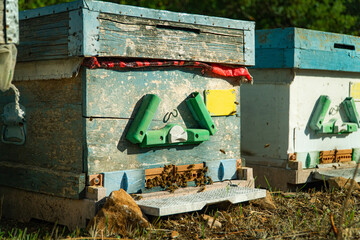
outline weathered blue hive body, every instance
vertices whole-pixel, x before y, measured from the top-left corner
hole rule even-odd
[[[148,129],[160,129],[168,123],[175,123],[187,128],[199,128],[184,100],[193,92],[200,92],[203,97],[204,90],[223,89],[235,89],[236,101],[240,103],[239,82],[233,79],[218,77],[202,72],[200,68],[160,67],[118,70],[108,69],[90,69],[80,65],[85,57],[102,57],[147,60],[151,59],[168,60],[197,61],[235,65],[254,65],[254,23],[227,19],[155,10],[96,1],[80,1],[20,12],[20,44],[15,80],[21,94],[20,102],[26,109],[26,141],[24,145],[0,144],[0,181],[2,185],[69,198],[81,198],[90,175],[104,173],[104,184],[108,191],[123,187],[133,193],[144,187],[144,169],[162,167],[165,163],[178,165],[208,162],[210,175],[213,170],[214,180],[232,179],[236,174],[236,159],[240,159],[240,107],[236,105],[236,115],[213,117],[218,132],[202,143],[194,145],[143,148],[126,140],[126,133],[141,103],[141,99],[147,94],[155,94],[162,100]],[[0,109],[13,100],[12,93],[0,93]],[[169,112],[174,112],[167,123],[165,118]],[[217,172],[220,167],[224,171],[220,179]]]
[[[360,37],[296,28],[287,28],[283,29],[263,30],[256,31],[256,65],[250,71],[256,81],[252,87],[241,86],[242,99],[241,104],[242,120],[242,151],[247,161],[248,166],[253,167],[254,171],[262,185],[266,185],[265,175],[272,187],[287,189],[288,184],[301,184],[313,180],[321,175],[314,174],[316,166],[323,169],[330,164],[336,164],[337,168],[345,162],[349,167],[359,160],[360,154],[360,133],[359,129],[360,95]]]

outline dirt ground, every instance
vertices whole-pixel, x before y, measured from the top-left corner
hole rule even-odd
[[[26,224],[22,224],[8,219],[1,219],[0,224],[0,239],[62,239],[66,238],[81,239],[117,239],[121,238],[136,239],[261,239],[335,239],[340,227],[339,223],[344,201],[346,197],[346,189],[328,189],[325,185],[320,188],[303,189],[298,192],[272,192],[271,197],[274,204],[264,204],[255,201],[234,205],[225,204],[210,206],[202,211],[159,218],[150,218],[153,228],[144,230],[130,228],[128,236],[96,236],[80,229],[74,232],[69,232],[66,228],[48,223],[34,221]],[[349,206],[345,214],[344,229],[342,235],[343,239],[360,239],[360,191],[353,191],[349,199]],[[206,215],[211,217],[207,220]],[[23,233],[26,227],[26,234]],[[213,225],[210,220],[214,220]]]

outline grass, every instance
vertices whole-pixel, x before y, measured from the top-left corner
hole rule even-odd
[[[168,239],[173,231],[177,231],[179,235],[178,239],[332,239],[336,238],[334,227],[340,231],[342,235],[349,239],[360,239],[360,191],[353,191],[349,196],[347,190],[329,189],[324,187],[320,189],[308,189],[304,188],[295,193],[272,192],[272,197],[277,209],[265,209],[251,202],[234,205],[221,205],[211,206],[200,212],[182,214],[166,217],[151,218],[152,228],[144,229],[137,227],[128,230],[127,236],[119,236],[109,233],[100,237],[95,229],[88,231],[80,229],[69,231],[62,226],[39,222],[23,224],[5,219],[0,220],[0,239],[109,239],[119,239],[123,238],[140,239]],[[209,226],[201,214],[207,214],[222,224],[221,228],[217,228],[213,224]],[[350,207],[346,209],[343,225],[339,225],[344,203],[347,198]]]

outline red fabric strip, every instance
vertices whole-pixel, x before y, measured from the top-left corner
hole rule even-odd
[[[237,78],[235,77],[240,77],[242,81],[252,83],[253,80],[251,76],[246,67],[234,67],[226,66],[218,64],[210,64],[199,62],[172,61],[158,61],[160,60],[152,61],[136,61],[128,62],[122,61],[118,59],[113,59],[109,60],[95,57],[85,58],[83,62],[83,66],[91,69],[100,68],[114,68],[118,67],[123,68],[134,68],[153,67],[157,67],[176,66],[199,67],[206,71],[212,72],[214,74],[219,76],[230,77]]]

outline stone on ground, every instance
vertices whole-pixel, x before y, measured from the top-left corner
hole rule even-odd
[[[276,209],[276,205],[274,203],[272,199],[271,193],[268,191],[266,191],[266,197],[264,198],[252,200],[250,201],[252,204],[257,206],[263,209],[271,210],[275,210]]]
[[[332,188],[341,189],[343,188],[347,190],[350,188],[351,182],[354,182],[352,190],[360,190],[360,185],[355,181],[351,179],[349,179],[342,177],[334,177],[336,178],[332,178],[328,179],[329,188],[332,189]]]
[[[92,229],[96,229],[97,233],[107,235],[119,234],[123,236],[128,235],[129,231],[133,231],[139,229],[145,228],[150,226],[149,222],[145,218],[142,213],[141,210],[131,196],[122,189],[118,191],[114,191],[111,193],[104,206],[90,222],[88,226],[88,230]]]
[[[208,216],[210,215],[203,214],[202,217],[206,222],[207,220],[207,223],[208,227],[219,228],[223,227],[222,226],[222,224],[218,221],[213,218],[214,217]]]

